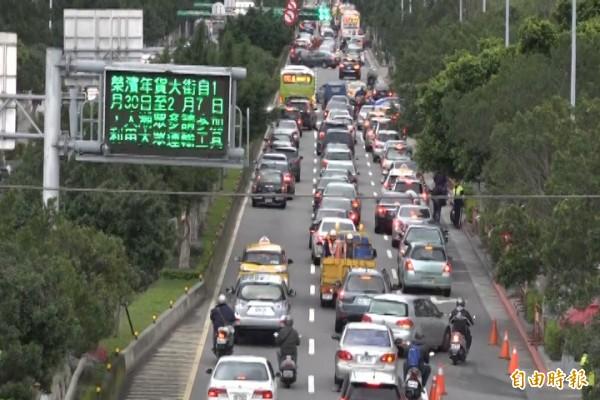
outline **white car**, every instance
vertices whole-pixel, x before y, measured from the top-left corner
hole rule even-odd
[[[322,246],[327,236],[332,229],[336,229],[341,232],[356,232],[356,228],[354,223],[351,219],[347,218],[326,217],[322,219],[318,229],[313,232],[311,250],[311,259],[315,265],[319,264],[321,259],[323,250]]]
[[[240,400],[263,399],[277,399],[277,386],[276,375],[270,362],[265,357],[247,356],[225,356],[220,358],[214,369],[209,369],[205,371],[211,375],[208,392],[207,393],[207,399],[227,399]]]

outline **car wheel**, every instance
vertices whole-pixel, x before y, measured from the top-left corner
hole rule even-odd
[[[440,344],[439,351],[442,352],[448,352],[449,348],[450,348],[451,334],[450,330],[448,329],[446,329],[444,333],[444,334],[441,345]]]
[[[301,178],[300,180],[300,174],[296,175],[295,178],[296,182],[300,182]]]
[[[334,328],[336,333],[341,333],[344,327],[344,324],[342,320],[336,319],[335,322]]]
[[[379,224],[376,223],[374,228],[374,232],[377,234],[381,233],[381,228],[380,230]]]
[[[443,295],[446,297],[450,297],[451,293],[451,289],[444,289],[443,291]]]
[[[280,207],[281,209],[285,209],[287,205],[287,201],[284,201]]]
[[[337,377],[337,375],[334,375],[334,381],[335,385],[339,385],[338,386],[342,384],[343,382],[343,380],[342,379]]]
[[[252,199],[252,207],[257,207],[257,201],[254,199]]]

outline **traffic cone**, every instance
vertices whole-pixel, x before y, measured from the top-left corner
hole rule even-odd
[[[516,347],[513,347],[513,349],[508,366],[508,375],[510,375],[517,369],[519,369],[519,356]]]
[[[432,380],[432,384],[430,388],[429,397],[428,395],[429,400],[439,400],[437,386],[437,376],[433,376]]]
[[[489,345],[494,346],[498,345],[498,335],[497,322],[494,318],[494,320],[492,320],[492,325],[491,330],[489,336]]]
[[[504,336],[499,356],[499,358],[506,359],[508,360],[510,357],[510,343],[508,337],[508,332],[509,331],[505,330]]]
[[[440,364],[438,367],[437,382],[437,393],[439,398],[441,398],[441,395],[445,395],[447,394],[445,384],[445,377],[444,373],[443,368]]]

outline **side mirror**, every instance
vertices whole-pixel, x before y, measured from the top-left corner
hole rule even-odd
[[[295,297],[296,295],[296,291],[293,289],[289,289],[288,294],[291,297]]]
[[[293,259],[288,258],[288,265],[293,264],[294,263]]]
[[[275,374],[275,377],[280,378],[281,376],[281,374],[278,370]]]
[[[394,345],[399,348],[402,348],[403,340],[399,338],[398,338],[394,340]]]
[[[231,286],[230,288],[226,288],[225,290],[226,294],[230,295],[233,294],[234,290]]]
[[[377,257],[377,250],[375,249],[373,249],[373,256],[376,257]]]
[[[332,339],[336,341],[340,341],[341,337],[340,335],[336,334],[335,334],[331,336]]]
[[[212,375],[213,370],[212,368],[207,368],[205,372],[210,375],[211,373]]]

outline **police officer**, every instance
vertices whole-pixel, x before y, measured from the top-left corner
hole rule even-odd
[[[458,182],[454,187],[452,192],[453,196],[453,205],[451,213],[451,219],[454,226],[458,229],[460,229],[462,220],[462,213],[464,206],[464,189],[460,182]]]

